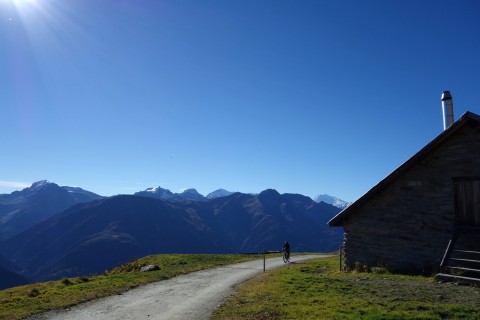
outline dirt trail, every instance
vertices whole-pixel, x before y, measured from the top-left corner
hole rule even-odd
[[[94,319],[98,320],[109,319],[208,319],[216,308],[220,305],[225,298],[232,294],[238,285],[263,271],[263,259],[210,269],[179,276],[168,280],[154,283],[130,290],[123,294],[109,297],[80,305],[67,310],[54,311],[34,316],[28,319]],[[285,265],[281,257],[266,259],[266,269],[271,270]],[[322,257],[321,255],[306,255],[304,256],[292,256],[290,264],[296,263],[313,258]]]

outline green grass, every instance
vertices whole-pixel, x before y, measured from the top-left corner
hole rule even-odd
[[[226,255],[194,254],[190,255],[184,254],[172,254],[170,255],[154,255],[135,260],[120,266],[110,271],[105,275],[98,275],[86,277],[71,278],[11,288],[0,291],[0,319],[21,319],[31,315],[56,309],[63,308],[107,296],[118,294],[141,285],[170,278],[178,275],[223,265],[256,259],[262,257],[254,255]],[[138,272],[142,265],[157,264],[161,270],[149,272]]]
[[[323,258],[301,263],[291,263],[288,267],[268,272],[241,286],[236,294],[228,299],[214,314],[213,319],[342,319],[365,319],[374,320],[389,319],[480,319],[480,288],[437,282],[432,278],[424,277],[374,273],[338,273],[338,258]]]

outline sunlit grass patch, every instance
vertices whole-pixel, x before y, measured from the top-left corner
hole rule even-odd
[[[382,273],[342,273],[337,271],[338,261],[335,257],[326,259],[317,259],[303,263],[291,264],[287,267],[266,273],[240,287],[238,293],[232,297],[214,313],[214,319],[411,319],[480,319],[480,288],[460,286],[435,282],[433,278]],[[268,313],[272,318],[265,317]]]

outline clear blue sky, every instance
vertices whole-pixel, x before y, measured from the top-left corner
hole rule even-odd
[[[456,119],[466,111],[480,113],[480,2],[475,0],[429,1],[407,0],[403,1],[317,0],[313,1],[251,0],[0,0],[0,147],[0,193],[10,193],[43,178],[61,185],[78,186],[102,195],[127,194],[158,185],[176,192],[192,187],[205,195],[218,188],[244,192],[258,192],[271,187],[282,193],[299,193],[309,196],[325,193],[350,201],[354,201],[443,131],[440,95],[444,89],[452,91]]]

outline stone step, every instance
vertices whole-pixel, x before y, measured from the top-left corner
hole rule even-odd
[[[480,278],[469,277],[459,276],[452,275],[443,273],[440,273],[436,275],[436,277],[437,279],[445,281],[458,282],[464,282],[469,283],[480,284]]]
[[[465,259],[459,258],[451,258],[448,260],[453,261],[465,262],[474,263],[480,263],[480,260]]]
[[[452,250],[452,252],[462,253],[475,254],[480,254],[480,251],[476,251],[464,250]]]
[[[480,273],[480,269],[467,268],[463,267],[453,266],[448,266],[448,264],[445,268],[453,270],[457,270],[461,271],[470,272]]]

